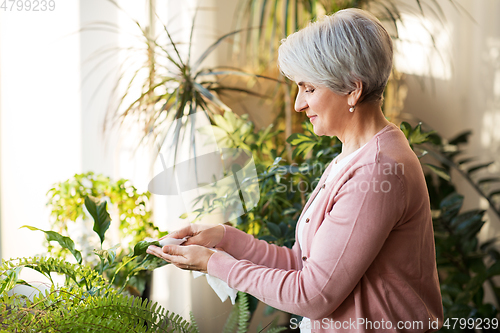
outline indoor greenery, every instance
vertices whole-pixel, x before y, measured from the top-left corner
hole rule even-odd
[[[90,218],[84,211],[84,201],[87,196],[92,196],[98,198],[106,198],[112,206],[111,210],[115,212],[119,221],[119,237],[129,242],[123,246],[128,247],[129,243],[134,244],[148,237],[155,237],[159,235],[159,231],[152,221],[152,216],[150,198],[150,193],[146,191],[142,193],[137,190],[128,179],[121,179],[114,181],[104,175],[97,175],[92,172],[77,174],[67,180],[56,183],[47,193],[48,198],[47,205],[50,211],[50,229],[66,235],[69,227],[78,220]],[[60,253],[55,249],[49,248],[49,253],[56,255]]]
[[[111,219],[107,209],[107,201],[98,199],[88,195],[84,200],[85,207],[92,217],[93,221],[93,230],[100,240],[100,247],[93,250],[93,254],[98,258],[99,263],[96,265],[86,265],[92,267],[99,275],[106,279],[119,290],[134,293],[138,291],[132,287],[139,285],[138,281],[133,281],[145,271],[150,271],[158,267],[164,266],[167,262],[152,255],[146,254],[146,250],[149,245],[159,245],[158,241],[152,241],[142,240],[136,243],[130,251],[118,251],[119,244],[108,248],[103,247],[103,243],[105,239],[105,235],[111,224]],[[50,230],[46,231],[32,226],[23,226],[31,230],[42,231],[46,236],[47,242],[55,242],[71,253],[78,264],[82,264],[82,256],[75,243],[72,238]]]
[[[242,292],[238,292],[236,303],[233,307],[226,321],[225,325],[223,329],[223,333],[244,333],[248,332],[248,328],[251,318],[252,314],[251,307],[251,296],[248,294]],[[288,328],[281,326],[277,326],[277,318],[276,318],[267,324],[267,326],[258,328],[258,332],[275,333],[281,332],[286,330]]]
[[[253,82],[262,76],[252,74],[234,67],[222,66],[208,67],[204,65],[205,61],[221,43],[238,34],[241,31],[233,31],[223,35],[202,52],[197,58],[193,57],[193,43],[196,13],[193,17],[188,41],[177,41],[165,23],[161,22],[152,0],[148,1],[149,7],[149,21],[145,26],[124,11],[115,0],[106,0],[125,13],[134,25],[140,47],[128,46],[119,49],[127,54],[125,63],[120,66],[118,79],[113,90],[116,95],[108,113],[109,124],[119,124],[127,129],[139,125],[142,134],[140,143],[148,143],[160,148],[166,141],[168,147],[173,149],[174,160],[177,156],[177,151],[185,133],[189,132],[189,143],[196,154],[194,130],[196,117],[186,117],[201,111],[210,122],[214,116],[231,110],[219,97],[224,93],[235,92],[259,96],[260,94],[241,86],[234,86],[228,83],[227,77],[242,77]],[[87,26],[84,30],[109,30],[111,22],[97,22]],[[117,53],[117,48],[109,48],[100,53],[101,59],[96,69],[106,61],[108,56]],[[139,65],[133,61],[137,59],[144,59]],[[162,28],[156,30],[157,25]],[[119,26],[115,29],[120,32]]]
[[[104,205],[101,213],[107,212],[108,207],[112,213],[113,219],[120,221],[114,228],[118,233],[118,238],[110,239],[105,244],[112,249],[114,256],[120,259],[133,252],[133,246],[146,238],[158,238],[166,234],[158,229],[152,222],[152,214],[149,192],[140,193],[129,180],[121,179],[114,181],[102,175],[95,175],[92,171],[82,174],[76,174],[69,179],[55,184],[48,192],[48,205],[50,212],[50,232],[59,234],[65,237],[69,237],[69,229],[79,227],[72,234],[72,240],[79,249],[79,263],[84,262],[107,274],[112,267],[104,265],[92,251],[99,246],[102,250],[103,236],[96,237],[95,230],[95,217],[87,207],[96,206],[89,198],[96,198],[103,201],[99,205]],[[127,281],[127,289],[136,295],[141,295],[150,277],[150,271],[144,271]],[[72,250],[68,247],[54,245],[55,243],[47,242],[47,251],[52,256],[67,259]],[[128,270],[132,268],[132,263],[128,263],[113,280],[115,284],[122,284]]]
[[[60,258],[48,257],[38,257],[3,260],[0,269],[0,327],[2,332],[144,332],[148,331],[163,332],[198,332],[197,327],[175,314],[168,312],[156,303],[130,295],[125,288],[130,280],[140,272],[146,270],[152,270],[167,263],[163,260],[145,253],[148,245],[159,245],[157,241],[140,241],[134,247],[133,252],[121,258],[117,258],[116,248],[103,249],[102,245],[111,222],[110,217],[106,209],[106,202],[87,196],[85,200],[85,206],[94,220],[94,230],[100,240],[101,248],[93,251],[101,262],[96,268],[82,263],[82,257],[71,238],[52,231],[46,231],[27,226],[30,230],[39,230],[45,233],[49,242],[54,241],[71,252],[77,263],[70,263]],[[30,268],[42,274],[50,281],[48,291],[38,292],[31,298],[19,293],[7,293],[17,285],[31,285],[19,277],[23,268]],[[116,278],[127,265],[131,265],[119,285],[116,285]],[[62,274],[65,282],[61,285],[54,282],[54,274]]]
[[[159,245],[158,241],[141,241],[136,244],[130,254],[121,258],[116,257],[116,248],[103,249],[102,244],[111,222],[106,206],[107,202],[88,196],[84,202],[94,221],[93,230],[100,239],[101,249],[94,250],[94,254],[100,259],[100,263],[96,268],[82,262],[82,257],[71,238],[52,231],[41,230],[35,227],[25,226],[30,229],[45,232],[48,242],[56,242],[72,254],[77,263],[71,263],[60,258],[44,257],[21,258],[2,261],[0,268],[0,297],[2,301],[0,308],[0,332],[9,332],[116,332],[120,331],[133,332],[199,332],[198,326],[192,312],[189,322],[179,316],[164,309],[156,303],[130,295],[125,287],[128,281],[142,271],[151,270],[167,264],[163,259],[144,253],[149,245]],[[223,329],[227,333],[243,333],[247,331],[251,316],[249,295],[239,292],[236,301]],[[36,292],[32,299],[28,295],[7,293],[18,285],[31,285],[19,277],[23,268],[30,268],[44,275],[49,281],[50,290]],[[277,333],[287,328],[278,326],[276,317],[258,332]],[[120,286],[116,284],[116,278],[123,269],[127,273]],[[61,274],[65,278],[63,286],[54,282],[54,274]],[[126,270],[126,266],[133,267]]]
[[[164,25],[164,30],[167,35],[167,44],[160,44],[150,28],[144,28],[137,22],[144,44],[142,51],[148,59],[140,69],[133,73],[127,86],[131,87],[140,71],[146,71],[147,78],[138,83],[142,88],[141,93],[131,103],[117,107],[114,115],[122,120],[126,118],[139,119],[145,138],[153,134],[154,141],[162,143],[169,131],[164,127],[172,120],[179,119],[200,109],[207,114],[213,124],[223,131],[218,135],[226,139],[229,146],[250,148],[256,160],[261,190],[261,199],[258,206],[250,212],[234,221],[237,227],[258,237],[277,244],[291,246],[294,240],[295,223],[308,195],[329,161],[341,150],[337,138],[316,137],[309,125],[303,125],[304,133],[288,136],[288,143],[296,147],[293,154],[297,164],[280,148],[285,146],[280,131],[271,127],[259,130],[246,118],[235,117],[217,96],[223,91],[239,90],[221,85],[220,78],[230,74],[249,75],[240,71],[212,69],[207,70],[199,69],[199,64],[226,37],[239,34],[231,33],[221,38],[202,55],[201,60],[192,62],[190,58],[191,39],[188,45],[188,57],[184,58]],[[449,168],[455,168],[480,191],[495,180],[491,179],[472,180],[472,173],[486,167],[479,165],[464,171],[460,165],[466,165],[467,161],[452,162],[455,155],[447,150],[453,140],[445,144],[436,133],[426,133],[418,125],[414,128],[407,124],[402,124],[402,130],[407,136],[412,147],[418,149],[420,145],[431,144],[433,148],[418,152],[419,155],[432,154],[442,165],[428,164],[425,169],[440,177],[426,175],[433,208],[439,271],[446,316],[459,315],[474,318],[489,318],[497,315],[497,310],[490,304],[483,304],[483,281],[491,285],[495,295],[500,294],[491,277],[497,276],[497,253],[493,246],[494,239],[480,245],[477,236],[484,222],[482,210],[460,213],[462,198],[457,194],[453,194],[454,188],[450,181]],[[255,58],[261,60],[269,55],[271,60],[276,54],[277,41],[301,27],[319,14],[330,13],[342,8],[371,6],[381,19],[390,21],[395,29],[393,37],[397,38],[397,24],[401,19],[401,12],[393,0],[288,1],[280,0],[271,1],[247,0],[243,7],[244,16],[238,20],[239,27],[252,28],[242,38],[247,50],[252,50],[260,56]],[[423,1],[415,0],[416,9],[423,15],[425,11],[441,19],[445,16],[437,1]],[[176,123],[172,145],[178,144],[183,123]],[[212,210],[215,206],[205,205],[206,209],[195,212],[201,217]],[[133,90],[130,89],[119,98],[121,104]],[[490,193],[486,196],[493,206],[495,193]],[[288,90],[288,106],[284,109],[290,112],[291,94]],[[262,52],[262,45],[270,45],[269,52]],[[298,190],[298,186],[310,186],[306,189]],[[222,123],[231,125],[233,129],[229,130]],[[287,119],[287,135],[291,130]],[[223,116],[214,117],[223,111]]]
[[[0,299],[0,332],[144,332],[153,330],[157,332],[199,332],[194,326],[179,316],[164,309],[156,303],[118,292],[94,270],[84,265],[70,263],[58,258],[43,257],[12,259],[7,261],[3,260],[0,269]],[[48,279],[52,279],[51,274],[63,274],[66,279],[64,285],[60,286],[52,283],[49,290],[44,293],[39,293],[30,300],[27,296],[16,294],[10,295],[6,292],[17,284],[28,284],[19,278],[20,271],[25,268],[30,268],[44,274]]]

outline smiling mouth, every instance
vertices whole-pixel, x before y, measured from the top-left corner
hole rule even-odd
[[[316,116],[318,115],[307,115],[307,116],[310,120],[311,122],[318,117]]]

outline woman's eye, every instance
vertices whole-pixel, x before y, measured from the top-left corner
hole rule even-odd
[[[310,93],[314,92],[314,89],[306,89],[305,91],[306,93]]]

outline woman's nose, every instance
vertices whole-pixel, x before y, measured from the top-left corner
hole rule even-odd
[[[306,110],[308,106],[303,94],[299,92],[296,98],[294,107],[296,112],[301,112]]]

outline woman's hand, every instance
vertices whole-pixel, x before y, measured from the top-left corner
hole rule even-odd
[[[149,254],[154,255],[167,261],[182,269],[199,271],[207,274],[208,259],[209,260],[214,251],[202,246],[196,245],[190,245],[186,246],[182,245],[168,245],[161,248],[153,245],[148,247],[146,252]]]
[[[186,227],[173,232],[162,238],[172,238],[181,239],[188,236],[188,240],[181,245],[200,245],[208,248],[212,248],[220,242],[224,236],[225,230],[222,225],[212,226],[214,225],[205,225],[191,224]]]

